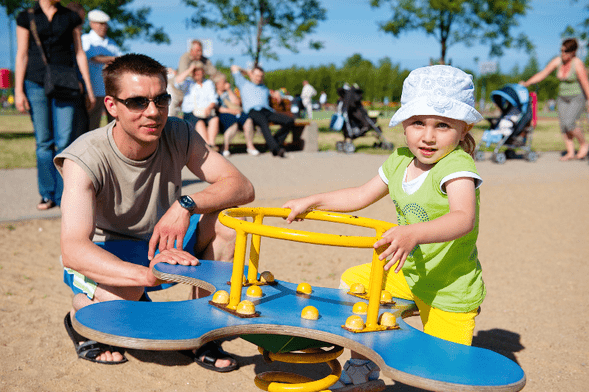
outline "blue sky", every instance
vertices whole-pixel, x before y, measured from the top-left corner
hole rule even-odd
[[[427,64],[430,58],[439,58],[440,48],[436,40],[419,31],[397,37],[378,31],[378,23],[391,16],[391,12],[385,8],[375,10],[369,7],[369,0],[321,0],[322,5],[327,9],[327,21],[321,22],[312,39],[324,41],[324,49],[317,51],[306,49],[306,45],[301,45],[298,55],[284,50],[278,51],[280,61],[262,60],[265,69],[270,70],[293,66],[306,67],[333,64],[340,67],[347,58],[356,53],[375,63],[386,56],[403,69],[413,69]],[[220,41],[216,32],[200,29],[186,29],[185,19],[192,13],[192,9],[184,6],[180,0],[135,0],[134,6],[149,6],[152,10],[149,21],[156,26],[162,26],[170,37],[172,45],[159,45],[144,43],[140,41],[129,41],[127,44],[131,51],[150,55],[167,66],[176,67],[179,57],[186,51],[188,39],[209,39],[212,44],[212,61],[222,60],[227,65],[232,58],[236,63],[246,67],[250,59],[240,55],[242,48],[230,46]],[[584,8],[585,1],[574,2],[570,0],[533,0],[526,16],[520,20],[520,26],[513,31],[514,35],[525,32],[536,46],[536,53],[540,66],[544,66],[551,58],[559,54],[561,35],[567,25],[578,26],[589,14]],[[489,48],[478,45],[469,48],[461,44],[449,48],[447,56],[455,66],[478,70],[474,59],[478,56],[479,64],[488,61],[497,61],[502,71],[507,72],[517,65],[521,68],[529,61],[528,55],[521,51],[509,50],[501,59],[488,59]],[[9,43],[8,23],[5,13],[0,13],[0,68],[10,68]],[[16,52],[16,41],[13,47]]]

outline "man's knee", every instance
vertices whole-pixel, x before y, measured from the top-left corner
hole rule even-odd
[[[105,302],[107,301],[118,300],[139,301],[145,291],[145,287],[122,287],[108,286],[99,284],[95,293],[94,300],[96,302]]]
[[[234,246],[236,238],[236,231],[222,224],[217,220],[215,223],[215,239],[219,242],[217,243],[223,244],[229,246]]]

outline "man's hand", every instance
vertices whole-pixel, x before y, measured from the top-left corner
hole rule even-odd
[[[190,224],[190,213],[185,209],[181,207],[177,201],[176,201],[164,215],[156,225],[152,236],[149,242],[149,247],[148,256],[149,260],[154,260],[156,248],[161,252],[168,249],[172,249],[176,248],[180,250],[182,249],[184,237]]]
[[[152,270],[155,264],[162,262],[175,265],[178,264],[188,266],[195,266],[200,264],[199,260],[194,256],[186,251],[172,248],[163,251],[159,253],[151,260],[147,273],[147,280],[150,284],[149,288],[155,286],[165,283],[167,281],[161,280],[154,276]]]

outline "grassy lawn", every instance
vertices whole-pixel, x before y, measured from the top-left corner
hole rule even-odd
[[[0,110],[0,169],[29,168],[36,166],[35,155],[35,144],[33,127],[29,116],[10,111]],[[558,124],[558,119],[554,116],[540,117],[533,136],[533,149],[537,152],[562,150],[564,147]],[[332,112],[314,112],[314,119],[318,124],[320,132],[319,137],[319,147],[321,151],[335,150],[335,143],[343,139],[341,132],[333,132],[329,130],[329,124]],[[368,132],[365,136],[355,139],[354,143],[358,152],[377,154],[386,154],[389,152],[373,147],[374,143],[378,140],[373,132]],[[397,147],[404,145],[404,138],[400,125],[390,130],[388,127],[389,117],[381,117],[378,122],[386,138]],[[488,128],[488,123],[485,121],[474,127],[473,134],[476,141],[480,140],[483,131]],[[255,144],[264,144],[264,140],[260,132],[256,132],[254,140]],[[244,143],[243,133],[239,133],[232,142],[237,143]],[[217,143],[222,143],[222,135],[218,135]]]

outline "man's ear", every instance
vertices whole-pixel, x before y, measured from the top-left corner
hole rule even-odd
[[[104,99],[104,104],[109,114],[116,119],[117,117],[118,119],[117,111],[117,107],[115,103],[116,103],[113,97],[111,96],[106,96]]]

